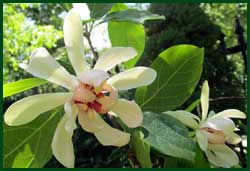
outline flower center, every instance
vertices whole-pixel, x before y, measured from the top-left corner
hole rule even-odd
[[[208,142],[211,144],[224,144],[226,142],[227,138],[227,137],[223,131],[213,129],[211,128],[205,127],[200,129],[206,131],[208,138]]]
[[[111,86],[103,82],[100,86],[96,87],[92,85],[80,82],[78,86],[75,89],[73,96],[73,103],[77,106],[80,111],[89,112],[87,111],[91,109],[94,110],[98,113],[104,114],[108,112],[113,106],[116,102],[118,98],[118,94],[116,90]]]

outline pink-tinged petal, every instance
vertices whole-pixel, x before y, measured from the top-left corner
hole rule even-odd
[[[78,77],[84,70],[86,70],[88,68],[84,56],[83,34],[83,27],[81,18],[79,14],[75,9],[71,9],[67,14],[65,17],[64,22],[63,30],[64,34],[64,40],[67,51],[69,58],[70,61]]]
[[[135,49],[130,47],[113,47],[101,54],[96,63],[94,67],[94,69],[97,69],[107,71],[111,69],[117,65],[121,63],[129,60],[133,58],[137,55],[137,53]]]
[[[30,122],[36,118],[41,114],[45,112],[53,109],[59,106],[64,104],[68,99],[72,97],[72,93],[50,93],[46,94],[42,94],[30,96],[22,99],[14,103],[7,109],[5,113],[4,118],[5,123],[12,126],[16,126],[25,124]]]
[[[141,86],[145,86],[151,84],[155,79],[157,75],[156,71],[153,69],[146,67],[136,67],[127,70],[116,75],[107,80],[107,83],[110,84],[119,90],[126,90],[139,87]]]
[[[129,127],[134,128],[140,126],[143,120],[143,117],[142,112],[139,106],[133,101],[129,101],[125,99],[118,99],[118,100],[111,110],[118,116],[119,116],[124,123]]]
[[[29,64],[22,63],[20,66],[22,68],[33,75],[37,77],[45,79],[53,83],[55,83],[66,88],[72,91],[77,84],[76,78],[68,73],[49,53],[45,48],[38,48],[33,51],[29,59]]]

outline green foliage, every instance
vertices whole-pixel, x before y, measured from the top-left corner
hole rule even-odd
[[[165,18],[164,16],[156,15],[158,14],[153,14],[148,11],[141,11],[134,9],[127,9],[129,10],[125,10],[112,12],[106,15],[102,20],[102,22],[116,21],[117,22],[132,22],[138,24],[143,24],[145,21],[150,20],[164,20]]]
[[[134,66],[139,59],[142,54],[144,50],[145,42],[145,35],[144,26],[140,24],[138,24],[127,22],[109,22],[108,24],[108,28],[109,36],[112,46],[119,46],[132,47],[136,49],[138,54],[136,57],[126,62],[124,62],[124,64],[126,68],[130,68]],[[117,11],[122,11],[127,9],[127,7],[122,5],[115,5],[111,10],[112,12]]]
[[[51,144],[52,140],[57,124],[61,118],[61,116],[64,112],[62,108],[58,108],[43,114],[38,118],[32,122],[28,124],[22,126],[18,126],[14,127],[4,124],[4,130],[3,134],[4,144],[3,158],[4,162],[4,168],[39,168],[43,167],[52,156],[51,148]]]
[[[140,131],[135,131],[132,135],[131,139],[131,143],[132,149],[135,154],[135,155],[141,166],[141,167],[146,168],[151,168],[152,166],[152,164],[150,156],[150,145],[147,143],[143,141],[144,136],[142,132]]]
[[[90,11],[90,14],[91,18],[97,19],[105,15],[110,9],[113,5],[112,3],[87,3],[88,7]]]
[[[29,89],[39,86],[43,84],[47,83],[47,81],[42,79],[36,78],[27,78],[29,79],[25,79],[14,82],[8,83],[3,85],[3,98],[16,94]]]
[[[144,140],[151,145],[152,148],[165,155],[167,155],[185,159],[190,161],[194,161],[195,153],[195,145],[192,139],[188,137],[188,131],[186,127],[176,119],[168,115],[149,112],[144,112],[144,118],[142,126],[143,127],[148,131],[143,135],[145,136]]]
[[[167,110],[171,110],[176,108],[183,104],[191,95],[199,80],[201,75],[202,69],[204,50],[200,48],[190,45],[177,45],[179,46],[174,46],[162,52],[151,65],[157,72],[157,77],[155,81],[150,85],[146,87],[138,88],[136,92],[136,100],[142,109],[147,110],[158,112],[162,112]]]

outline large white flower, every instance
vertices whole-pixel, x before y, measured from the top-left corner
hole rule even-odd
[[[193,114],[186,111],[179,111],[171,113],[172,112],[165,112],[176,118],[189,127],[195,131],[196,138],[200,147],[205,153],[207,157],[209,162],[215,166],[224,167],[228,168],[238,164],[239,160],[237,155],[232,149],[228,147],[225,143],[233,144],[237,144],[241,141],[241,137],[235,133],[237,129],[234,123],[230,118],[240,118],[244,119],[246,117],[245,113],[235,109],[231,109],[225,110],[216,114],[212,111],[208,116],[209,100],[209,90],[208,81],[204,81],[202,88],[201,96],[200,100],[201,100],[202,115],[201,119],[197,116]]]
[[[70,92],[66,93],[54,93],[35,95],[25,98],[12,104],[7,110],[4,116],[5,122],[9,125],[15,126],[25,124],[35,119],[41,114],[54,108],[64,104],[65,114],[57,126],[52,143],[52,151],[56,158],[66,167],[74,167],[74,160],[75,160],[72,141],[72,137],[73,131],[76,127],[76,119],[77,117],[82,128],[86,131],[94,134],[101,144],[106,145],[118,146],[119,147],[128,144],[131,135],[111,127],[102,119],[101,115],[109,113],[115,114],[129,127],[138,127],[141,123],[143,119],[142,113],[140,107],[133,101],[129,101],[125,99],[119,99],[117,91],[130,89],[151,84],[156,77],[156,73],[153,69],[145,67],[136,67],[120,73],[110,78],[107,71],[119,64],[132,58],[137,55],[136,51],[132,48],[128,47],[115,47],[108,50],[100,56],[93,69],[89,69],[84,58],[83,43],[83,34],[82,23],[79,14],[72,9],[67,13],[64,23],[64,40],[70,61],[76,73],[76,76],[69,74],[48,52],[45,48],[39,48],[33,51],[31,55],[29,64],[22,64],[21,67],[33,75],[47,80],[51,82],[67,88]]]

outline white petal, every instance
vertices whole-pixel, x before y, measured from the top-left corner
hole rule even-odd
[[[36,118],[41,114],[52,109],[64,104],[68,99],[72,97],[72,93],[50,93],[46,94],[42,94],[30,96],[22,99],[14,103],[9,107],[5,113],[4,117],[5,123],[12,126],[16,126],[24,124],[30,122]]]
[[[76,121],[77,113],[77,109],[74,105],[73,107],[70,101],[69,101],[65,103],[64,106],[65,114],[68,115],[68,120],[65,124],[65,128],[69,133],[73,130],[77,128]]]
[[[78,12],[81,17],[82,20],[89,20],[90,18],[90,12],[88,7],[86,3],[73,3],[73,8]]]
[[[233,132],[229,134],[227,140],[226,141],[231,144],[236,144],[240,143],[241,139],[241,137],[237,134]]]
[[[101,54],[94,67],[94,69],[98,69],[102,70],[107,71],[111,69],[117,65],[121,63],[129,60],[133,58],[137,55],[137,53],[135,49],[130,47],[115,47],[111,48],[102,54]]]
[[[206,118],[208,113],[209,103],[209,86],[207,81],[206,80],[203,84],[201,94],[201,99],[200,97],[201,101],[202,115],[202,120],[204,121]]]
[[[216,130],[220,130],[224,132],[224,133],[228,135],[228,134],[232,133],[235,129],[236,128],[234,123],[231,119],[225,118],[209,118],[205,123],[201,125],[201,128],[205,128],[206,127],[211,128]]]
[[[211,118],[216,118],[220,117],[229,118],[239,118],[244,119],[246,118],[246,114],[236,109],[227,109],[229,110],[225,110],[221,112],[220,112],[217,114],[212,116]]]
[[[222,145],[209,144],[209,149],[206,153],[206,155],[210,163],[216,166],[227,168],[237,165],[239,162],[238,156],[237,155],[232,149],[225,145],[224,144]]]
[[[63,30],[64,34],[64,40],[66,48],[68,53],[69,59],[78,77],[84,70],[88,69],[87,68],[87,64],[84,57],[83,35],[83,27],[82,23],[81,18],[78,12],[77,12],[74,8],[70,10],[65,17],[64,22]]]
[[[200,121],[199,117],[189,112],[181,110],[177,110],[179,111],[170,111],[162,112],[169,115],[170,115],[178,120],[190,128],[191,128],[195,130],[197,129],[199,125],[198,122],[200,122]]]
[[[115,129],[109,126],[101,117],[101,116],[93,111],[91,111],[90,109],[88,113],[84,113],[82,112],[78,114],[79,123],[84,130],[88,132],[94,133],[96,137],[99,141],[102,144],[106,146],[122,146],[128,144],[130,138],[130,134],[123,132],[117,129]]]
[[[104,81],[108,79],[109,78],[109,74],[107,72],[100,70],[88,70],[84,72],[79,75],[79,77],[78,77],[81,82],[86,83],[92,85],[96,87],[100,86],[103,82]]]
[[[129,101],[125,99],[118,99],[117,103],[114,106],[111,110],[118,116],[119,116],[124,123],[129,127],[134,128],[140,126],[143,120],[143,117],[142,112],[139,106],[133,101]]]
[[[68,113],[66,114],[65,114],[59,123],[54,134],[54,136],[52,142],[52,151],[57,160],[65,166],[65,167],[72,168],[74,167],[75,158],[74,154],[74,150],[73,146],[72,139],[73,132],[76,127],[75,118],[76,120],[76,114],[74,113]],[[69,128],[69,125],[73,125],[71,126]],[[66,111],[69,112],[73,112],[71,111]],[[72,117],[69,116],[72,115]]]
[[[107,83],[110,84],[119,90],[126,90],[139,87],[141,86],[145,86],[151,84],[155,79],[157,75],[156,71],[153,69],[146,67],[135,67],[120,73],[114,76],[107,80]]]
[[[21,69],[22,68],[33,75],[37,77],[45,79],[51,82],[55,83],[68,89],[73,90],[77,83],[77,82],[74,76],[70,75],[57,61],[52,57],[46,49],[44,47],[33,50],[29,59],[30,60],[29,64],[23,64],[25,63],[20,64]]]
[[[205,131],[199,130],[196,131],[196,136],[198,143],[200,147],[203,151],[207,151],[208,143],[208,137]]]

